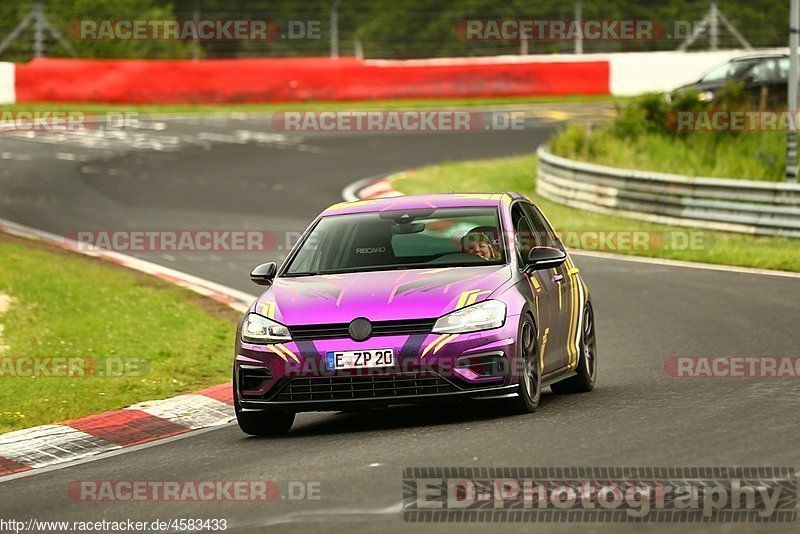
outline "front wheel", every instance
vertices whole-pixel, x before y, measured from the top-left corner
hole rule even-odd
[[[232,388],[233,387],[234,408],[237,421],[240,428],[244,433],[254,436],[276,436],[288,433],[295,419],[295,413],[271,409],[267,409],[262,411],[243,411],[238,401],[238,394],[236,384],[236,377],[234,373]]]
[[[525,414],[534,412],[538,406],[541,394],[541,369],[535,327],[530,317],[526,315],[521,321],[517,341],[517,359],[516,364],[519,370],[519,384],[517,392],[517,397],[509,400],[509,412],[515,414]]]
[[[295,414],[291,412],[287,412],[271,410],[248,412],[236,408],[236,416],[239,427],[245,433],[254,436],[273,436],[282,435],[288,433],[295,419]]]
[[[551,385],[551,389],[554,393],[561,394],[588,392],[594,388],[597,370],[597,354],[595,325],[592,307],[588,303],[583,311],[582,331],[580,347],[580,358],[577,365],[576,375],[557,383]]]

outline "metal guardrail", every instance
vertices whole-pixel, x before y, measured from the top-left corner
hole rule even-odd
[[[617,215],[666,224],[698,227],[750,234],[800,238],[800,185],[719,178],[689,177],[678,175],[608,167],[571,160],[553,155],[543,145],[537,151],[539,165],[537,184],[537,191],[541,196],[558,203],[586,210]]]

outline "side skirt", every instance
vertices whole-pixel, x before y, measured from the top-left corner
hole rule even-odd
[[[555,370],[548,373],[542,376],[542,388],[549,386],[552,384],[571,377],[576,375],[578,373],[575,371],[570,371],[567,367],[563,367],[565,368]]]

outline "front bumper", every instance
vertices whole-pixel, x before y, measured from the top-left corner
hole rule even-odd
[[[363,342],[337,338],[272,345],[255,345],[238,342],[234,370],[238,405],[245,410],[261,410],[269,408],[280,408],[295,412],[358,409],[407,404],[446,403],[514,395],[517,390],[514,368],[516,317],[508,317],[504,327],[477,333],[442,335],[436,334],[392,335],[375,336]],[[325,352],[347,350],[375,350],[393,348],[396,364],[390,368],[362,370],[328,370],[325,363]],[[482,364],[491,360],[491,367]]]

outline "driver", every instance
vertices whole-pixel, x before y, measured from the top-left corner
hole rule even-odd
[[[478,256],[488,261],[496,261],[500,259],[500,253],[493,247],[491,239],[485,233],[475,232],[470,232],[461,238],[462,252],[473,254]]]

